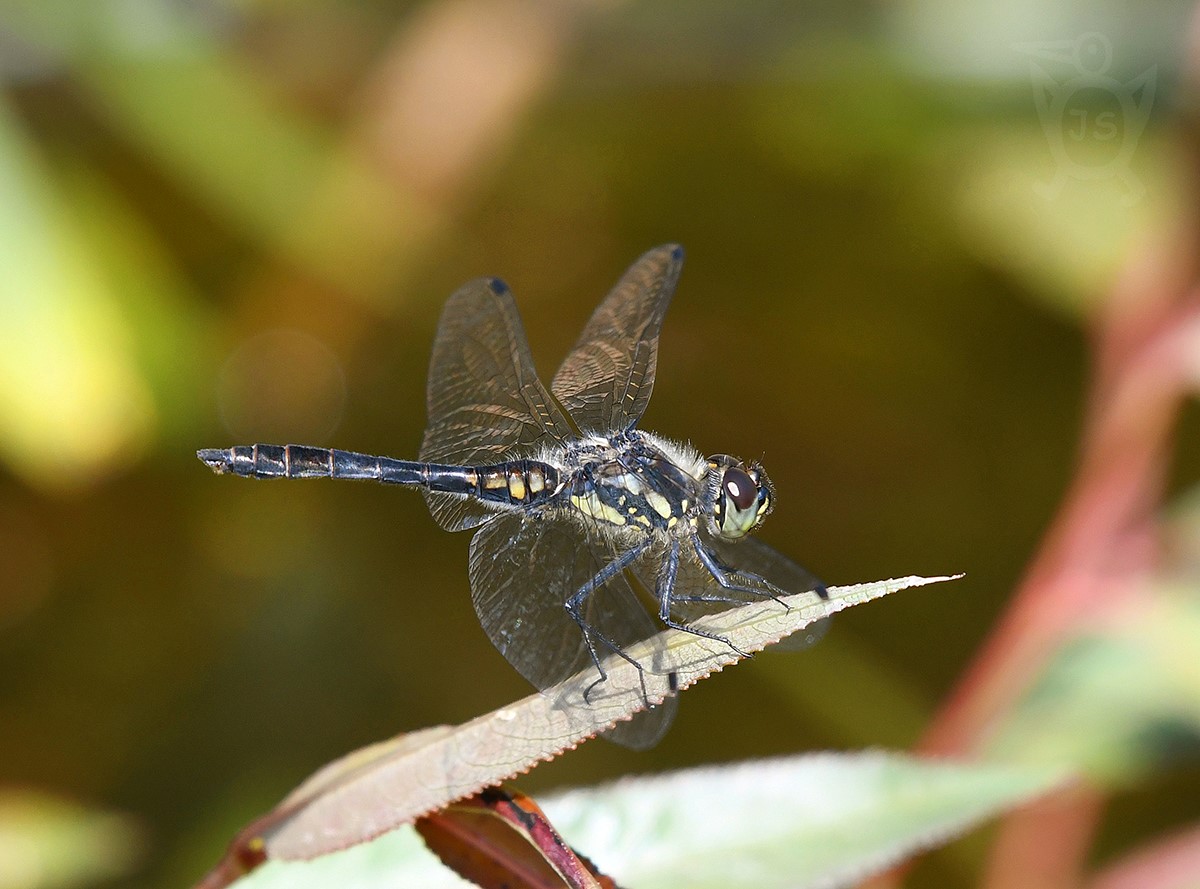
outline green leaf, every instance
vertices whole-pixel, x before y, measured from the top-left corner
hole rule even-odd
[[[858,879],[962,833],[987,818],[1048,791],[1062,781],[1063,773],[1050,768],[935,763],[897,754],[872,752],[852,754],[819,754],[691,770],[659,776],[627,779],[609,786],[572,792],[540,803],[565,839],[621,884],[642,889],[717,889],[828,886]],[[408,827],[366,845],[304,863],[270,862],[238,885],[251,889],[337,885],[357,889],[404,885],[434,888],[468,885],[435,867],[432,855],[423,851]]]
[[[818,754],[694,770],[659,777],[620,782],[606,788],[578,792],[542,804],[558,829],[603,869],[638,889],[823,886],[861,878],[883,869],[921,849],[944,843],[990,816],[1042,794],[1064,780],[1062,771],[1043,768],[1022,768],[929,762],[903,755],[875,751],[850,754]]]
[[[460,889],[474,886],[446,868],[436,856],[426,848],[423,841],[410,824],[372,842],[309,861],[270,861],[236,883],[238,889],[325,889],[332,887],[339,889],[393,889],[397,887],[418,887],[422,889]],[[196,889],[209,885],[201,884]]]

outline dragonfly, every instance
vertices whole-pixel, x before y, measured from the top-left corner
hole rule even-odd
[[[728,639],[693,626],[697,616],[752,601],[773,600],[808,591],[827,599],[826,587],[805,569],[752,535],[775,506],[774,488],[761,465],[721,454],[706,457],[691,446],[637,428],[654,388],[661,325],[682,270],[683,248],[671,243],[648,251],[636,261],[601,303],[546,388],[538,378],[512,293],[497,277],[472,280],[452,295],[443,307],[433,348],[427,387],[427,425],[416,462],[323,447],[256,444],[198,451],[198,457],[216,472],[260,479],[324,477],[367,480],[421,489],[434,519],[447,531],[474,529],[468,558],[473,607],[488,638],[518,672],[542,691],[592,666],[598,673],[592,688],[605,680],[604,658],[616,654],[642,671],[657,666],[636,661],[626,650],[656,637],[658,629],[644,602],[654,603],[660,624],[732,646]],[[652,747],[665,732],[675,713],[674,696],[603,735],[632,748]]]

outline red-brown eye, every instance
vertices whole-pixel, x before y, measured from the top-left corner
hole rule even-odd
[[[739,512],[749,509],[757,497],[757,487],[749,475],[742,470],[735,467],[725,470],[722,484],[725,492],[730,498]]]

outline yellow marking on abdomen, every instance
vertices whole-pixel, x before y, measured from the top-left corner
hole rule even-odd
[[[530,468],[528,475],[528,486],[531,493],[536,495],[545,489],[545,477],[543,471],[539,468]]]
[[[513,499],[522,500],[526,497],[526,486],[520,472],[516,470],[511,470],[508,476],[508,487],[510,495]]]

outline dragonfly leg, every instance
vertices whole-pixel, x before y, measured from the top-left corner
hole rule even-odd
[[[740,649],[724,636],[698,629],[674,620],[671,615],[671,607],[674,602],[691,600],[696,597],[675,597],[674,592],[678,571],[680,555],[680,542],[677,538],[672,540],[658,577],[656,593],[659,604],[659,617],[666,626],[701,637],[708,638],[726,645],[741,657],[750,657],[750,654]]]
[[[721,564],[716,557],[697,537],[693,535],[692,540],[694,548],[701,562],[721,587],[727,590],[745,593],[765,599],[772,599],[787,610],[788,606],[782,600],[788,593],[756,574],[732,570]],[[760,584],[766,589],[753,586],[738,581],[739,576]],[[827,594],[822,586],[816,593],[822,598],[827,598]]]
[[[619,645],[590,624],[583,616],[583,610],[587,600],[594,591],[622,572],[646,551],[650,541],[646,541],[631,548],[604,567],[564,603],[567,612],[580,628],[591,659],[600,677],[585,690],[583,699],[587,700],[592,690],[607,679],[607,674],[603,668],[595,643],[599,642],[632,665],[638,671],[644,698],[648,698],[645,686],[643,666],[624,651]]]

